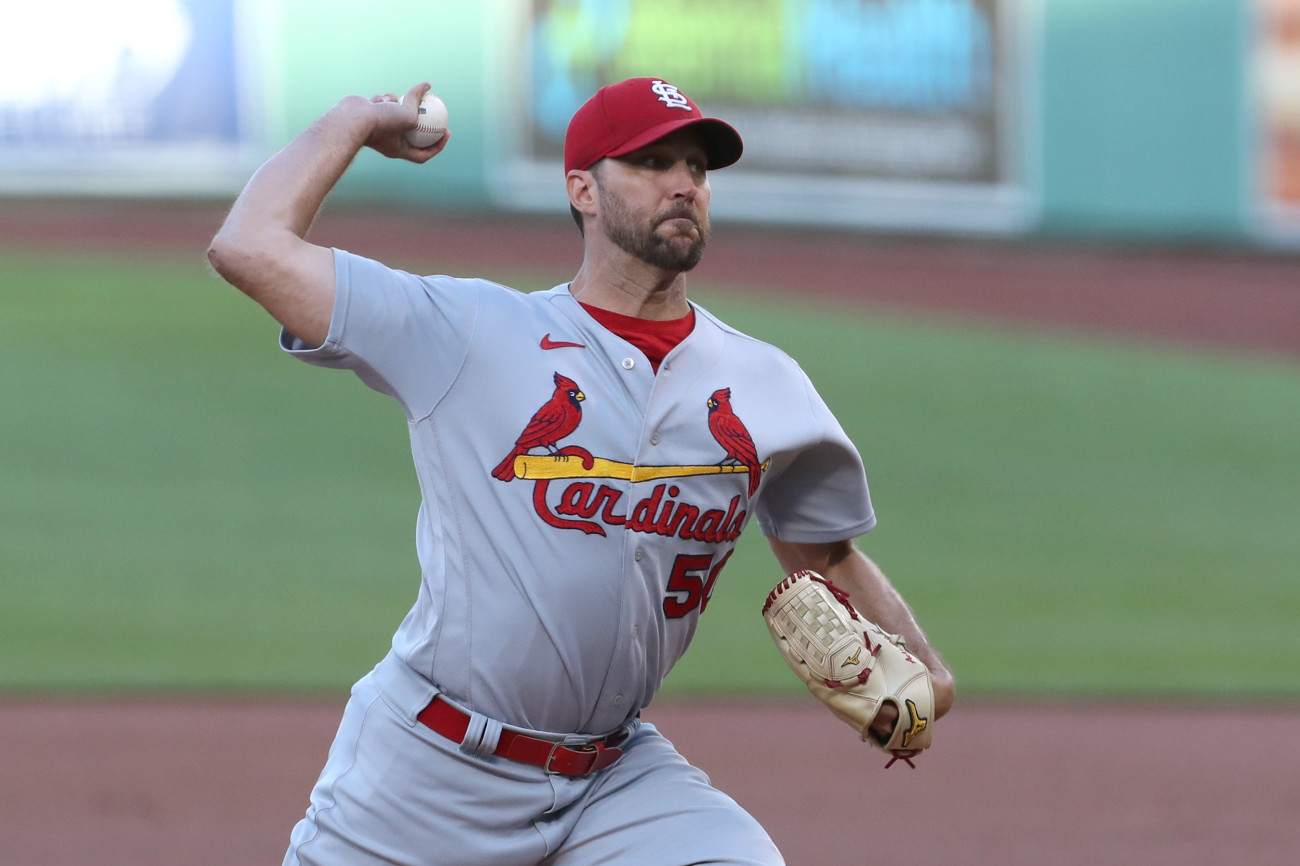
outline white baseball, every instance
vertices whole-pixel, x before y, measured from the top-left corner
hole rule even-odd
[[[414,147],[429,147],[437,143],[445,135],[447,128],[448,114],[446,106],[440,98],[431,92],[424,95],[420,102],[418,123],[415,129],[407,131],[406,140]]]

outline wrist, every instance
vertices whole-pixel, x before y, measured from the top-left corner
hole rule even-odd
[[[951,673],[944,668],[937,671],[931,670],[931,684],[934,691],[935,707],[935,717],[939,718],[945,715],[951,708],[955,700],[955,681]]]
[[[357,95],[350,95],[342,99],[326,112],[318,122],[318,127],[329,134],[346,139],[358,149],[366,142],[375,129],[376,119],[372,103],[364,97]]]

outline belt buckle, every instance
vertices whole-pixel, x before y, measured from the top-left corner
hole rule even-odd
[[[553,744],[543,768],[549,773],[574,777],[585,777],[610,766],[622,756],[622,750],[615,747],[607,747],[598,741],[593,743],[570,745],[559,743]]]
[[[543,766],[548,773],[576,777],[586,776],[592,771],[598,752],[597,747],[592,743],[568,745],[561,743],[554,743]]]

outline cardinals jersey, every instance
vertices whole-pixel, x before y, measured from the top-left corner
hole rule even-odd
[[[821,543],[857,537],[875,525],[866,479],[858,453],[798,365],[782,351],[728,327],[697,305],[694,331],[664,358],[657,375],[639,350],[598,324],[562,286],[529,295],[484,280],[420,277],[335,250],[337,293],[327,340],[314,349],[283,333],[282,348],[311,364],[353,370],[367,385],[396,399],[405,413],[422,497],[415,536],[422,577],[417,600],[394,636],[393,651],[450,697],[491,719],[534,731],[596,735],[615,729],[647,705],[690,642],[743,528],[754,517],[764,534],[793,542]]]

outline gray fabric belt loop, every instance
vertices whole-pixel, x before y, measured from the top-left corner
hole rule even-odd
[[[498,744],[503,727],[502,723],[477,712],[469,712],[469,725],[464,739],[460,745],[460,750],[467,753],[481,757],[488,757],[492,756]]]

